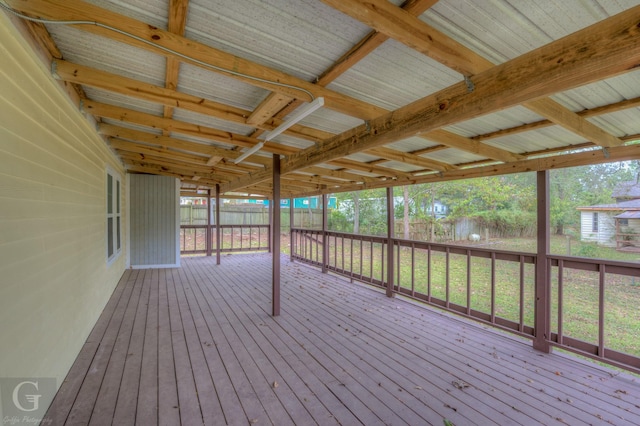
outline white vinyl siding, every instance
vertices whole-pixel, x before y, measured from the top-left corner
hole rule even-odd
[[[615,247],[615,232],[616,232],[614,216],[620,212],[600,211],[596,212],[592,211],[581,211],[581,241],[591,241],[604,246]],[[595,213],[597,213],[597,228],[594,223]]]
[[[88,122],[35,55],[4,13],[0,13],[0,134],[0,334],[2,353],[0,359],[0,377],[54,377],[60,386],[125,269],[125,256],[120,256],[109,264],[105,261],[107,238],[105,221],[106,203],[106,171],[109,167],[118,176],[124,176],[125,171],[121,163],[96,133],[95,126]],[[122,187],[116,201],[125,209]],[[120,219],[121,232],[126,235],[127,224]],[[121,243],[121,250],[126,253],[125,238]]]

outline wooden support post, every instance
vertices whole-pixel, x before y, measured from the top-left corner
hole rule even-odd
[[[537,255],[535,279],[535,337],[533,343],[534,349],[547,353],[551,352],[551,346],[548,340],[550,337],[550,319],[551,275],[547,257],[550,251],[550,225],[549,194],[549,171],[537,171]]]
[[[221,250],[221,229],[220,224],[221,226],[220,219],[220,188],[219,184],[216,184],[215,199],[215,221],[216,243],[216,264],[219,265],[221,260],[220,252]]]
[[[386,295],[392,298],[394,294],[393,290],[394,286],[394,215],[394,210],[393,187],[387,187],[386,193],[387,203],[387,277]]]
[[[290,223],[289,222],[290,228],[290,261],[293,262],[294,260],[294,236],[293,232],[294,224],[294,203],[295,199],[293,198],[289,198],[290,204],[290,219],[289,217]]]
[[[274,241],[274,220],[273,205],[275,201],[275,197],[273,198],[272,198],[268,205],[268,209],[269,231],[269,237],[268,252],[271,253],[273,252],[273,246],[272,242]]]
[[[206,240],[206,256],[212,256],[212,232],[211,221],[212,217],[211,194],[211,189],[207,189],[207,217]]]
[[[280,225],[281,221],[280,212],[280,154],[273,154],[273,194],[272,211],[272,230],[271,232],[273,237],[272,246],[272,316],[280,316]]]
[[[322,269],[322,273],[327,273],[328,271],[329,252],[327,230],[328,224],[327,199],[327,195],[323,194],[321,198],[322,206]]]

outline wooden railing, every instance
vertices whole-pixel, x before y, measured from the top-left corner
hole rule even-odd
[[[221,239],[221,252],[270,251],[270,225],[225,225],[220,225]],[[181,254],[202,254],[207,253],[207,225],[181,225],[180,230],[180,250]],[[213,252],[215,252],[216,244],[216,225],[211,225],[211,247]]]
[[[393,292],[406,296],[532,339],[535,335],[535,310],[536,254],[406,240],[393,238],[391,242],[393,246]],[[640,325],[636,306],[629,306],[626,313],[608,312],[608,292],[615,298],[624,294],[624,285],[631,291],[640,292],[640,267],[633,263],[565,256],[547,255],[550,315],[546,320],[551,332],[547,339],[551,345],[636,372],[640,372],[640,345],[634,332]],[[293,228],[292,233],[291,258],[382,288],[387,288],[388,249],[389,239],[382,237],[357,235],[328,231],[299,229]],[[630,316],[636,328],[623,325],[630,319],[619,317]],[[579,317],[574,311],[575,304],[582,304]],[[628,336],[617,336],[626,328]]]

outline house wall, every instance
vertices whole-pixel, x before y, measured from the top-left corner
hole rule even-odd
[[[581,241],[591,241],[603,246],[614,247],[616,246],[615,237],[616,230],[614,217],[618,212],[613,213],[605,211],[598,211],[598,231],[593,233],[593,211],[581,211]]]
[[[53,377],[59,387],[125,269],[126,237],[120,255],[107,265],[106,228],[106,171],[108,167],[125,181],[124,169],[90,124],[72,103],[42,64],[4,13],[0,14],[0,191],[0,377]],[[126,199],[122,190],[121,203],[124,208]],[[127,228],[126,220],[123,224],[124,236]]]
[[[179,238],[180,215],[179,208],[180,199],[179,188],[179,180],[174,178],[165,176],[143,175],[131,174],[130,179],[130,263],[132,267],[175,267],[180,265]]]

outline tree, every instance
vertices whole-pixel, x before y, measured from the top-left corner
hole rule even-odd
[[[409,187],[405,185],[403,188],[403,212],[404,230],[403,234],[405,240],[410,238],[409,210]]]

